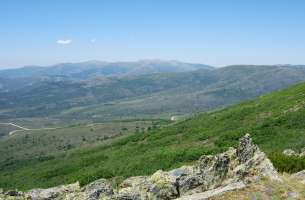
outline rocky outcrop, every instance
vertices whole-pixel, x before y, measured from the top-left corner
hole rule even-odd
[[[282,153],[287,156],[294,156],[305,157],[305,148],[302,148],[299,152],[298,154],[296,151],[295,151],[291,149],[285,149]]]
[[[46,189],[37,189],[26,192],[19,195],[18,199],[39,200],[48,200],[52,199],[61,200],[76,199],[96,200],[100,199],[117,200],[156,200],[185,199],[189,196],[195,199],[196,194],[202,193],[208,197],[214,194],[222,193],[228,190],[237,189],[259,180],[262,176],[275,181],[281,181],[281,179],[270,161],[266,156],[253,142],[249,134],[240,139],[240,142],[236,149],[232,148],[223,153],[215,155],[203,155],[194,166],[184,166],[180,168],[169,171],[164,171],[160,170],[149,176],[145,176],[131,177],[122,182],[118,188],[113,188],[110,182],[105,179],[98,180],[82,188],[80,188],[78,183],[69,185]],[[7,199],[9,195],[1,195]]]
[[[47,199],[56,199],[64,195],[65,196],[71,193],[74,193],[80,190],[80,188],[79,183],[74,183],[76,184],[64,185],[52,188],[44,189],[34,189],[26,193],[25,196],[28,199],[34,200]]]
[[[212,197],[215,197],[223,194],[227,192],[239,189],[242,189],[246,187],[245,183],[241,182],[232,183],[227,185],[223,187],[219,187],[215,189],[209,190],[201,193],[197,193],[190,195],[183,196],[180,198],[175,200],[206,200]]]
[[[93,182],[82,188],[82,191],[87,200],[92,200],[99,199],[103,198],[108,197],[114,194],[114,191],[112,186],[110,182],[105,179],[100,179],[98,180]]]
[[[305,157],[305,148],[302,148],[301,153],[300,151],[299,156],[304,157]]]
[[[292,174],[292,177],[304,184],[305,184],[305,170],[303,170],[297,173]]]
[[[282,153],[285,155],[290,156],[294,156],[298,154],[294,151],[295,150],[290,149],[285,149]]]

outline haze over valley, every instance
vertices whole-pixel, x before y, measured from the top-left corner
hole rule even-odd
[[[0,99],[0,118],[6,122],[17,122],[30,128],[61,125],[65,123],[72,124],[83,122],[95,122],[131,119],[169,119],[173,116],[183,117],[205,111],[210,111],[245,100],[304,81],[305,77],[305,67],[287,65],[275,66],[252,66],[240,65],[217,68],[202,64],[193,64],[174,61],[142,61],[131,63],[120,62],[107,64],[95,61],[91,62],[68,64],[61,64],[49,67],[27,67],[0,71],[1,94]]]

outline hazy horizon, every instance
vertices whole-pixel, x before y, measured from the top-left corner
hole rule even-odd
[[[3,67],[0,66],[0,70],[15,69],[26,67],[50,67],[62,64],[76,64],[90,62],[99,62],[112,63],[131,62],[135,62],[150,61],[155,62],[153,61],[170,62],[177,62],[193,64],[201,64],[206,65],[217,68],[225,67],[229,66],[240,65],[248,65],[259,66],[259,65],[263,66],[267,66],[272,65],[270,66],[279,65],[305,65],[305,64],[300,63],[296,64],[287,63],[283,63],[263,64],[257,64],[253,63],[249,64],[245,63],[238,63],[220,66],[210,65],[212,64],[207,63],[191,62],[175,59],[176,60],[157,59],[149,59],[129,60],[116,60],[112,61],[102,60],[92,59],[94,60],[86,60],[75,62],[63,62],[48,64],[31,64],[19,66],[15,66]]]

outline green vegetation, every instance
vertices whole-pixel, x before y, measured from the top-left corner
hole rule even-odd
[[[305,146],[305,84],[301,84],[285,90],[261,97],[255,100],[243,103],[218,111],[199,115],[166,127],[152,129],[143,133],[136,133],[108,144],[71,150],[66,153],[45,157],[38,157],[31,159],[3,161],[0,165],[0,187],[26,189],[38,187],[48,187],[60,184],[78,181],[84,184],[102,177],[108,178],[150,174],[158,169],[168,169],[192,162],[197,159],[203,154],[209,154],[223,151],[230,146],[235,146],[239,138],[247,132],[251,133],[254,140],[268,155],[273,155],[287,148],[293,148],[298,151]],[[277,158],[275,158],[275,166],[286,171],[281,165]]]
[[[14,133],[12,136],[3,138],[0,142],[0,163],[4,161],[13,161],[39,157],[51,156],[55,154],[66,152],[71,149],[82,147],[108,143],[118,138],[125,137],[128,133],[143,132],[149,128],[158,127],[167,123],[167,121],[163,121],[157,120],[153,121],[135,120],[130,121],[117,121],[101,123],[85,124],[80,124],[72,125],[67,127],[51,129],[23,130]]]
[[[31,84],[22,84],[23,88],[12,89],[4,92],[0,90],[0,119],[16,121],[16,119],[33,118],[32,121],[46,119],[46,121],[57,123],[66,122],[80,122],[84,121],[93,122],[141,118],[161,118],[168,119],[173,115],[185,115],[217,109],[245,100],[252,99],[260,95],[298,83],[305,80],[305,67],[279,66],[230,66],[211,70],[207,68],[193,72],[152,74],[137,76],[119,77],[102,77],[80,81],[63,78],[58,80],[50,78],[49,79],[37,80]]]
[[[11,131],[17,130],[19,129],[11,125],[5,124],[0,124],[0,138],[8,135]]]
[[[269,155],[269,156],[273,163],[277,168],[279,171],[284,172],[295,173],[305,169],[305,157],[295,156],[288,156],[281,153],[276,153],[276,152]]]

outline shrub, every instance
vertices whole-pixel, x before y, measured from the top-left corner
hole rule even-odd
[[[283,172],[294,173],[298,172],[304,169],[305,169],[305,157],[295,156],[288,156],[281,153],[273,153],[269,155],[269,157],[275,167],[279,172]]]

